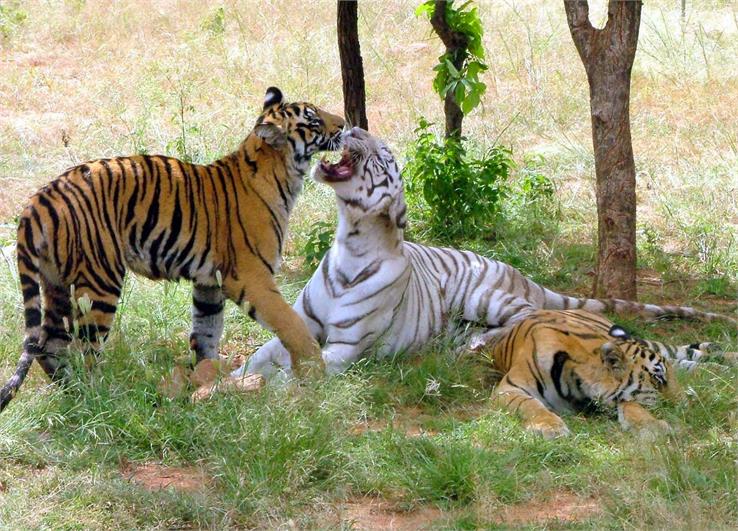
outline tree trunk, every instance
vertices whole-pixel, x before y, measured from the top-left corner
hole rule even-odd
[[[640,0],[610,0],[608,6],[608,19],[605,27],[600,30],[594,28],[588,20],[588,0],[564,0],[568,24],[575,44],[584,65],[589,83],[592,132],[595,161],[598,220],[598,250],[594,296],[636,299],[636,215],[635,170],[630,129],[629,106],[631,71],[636,50],[642,4]]]
[[[345,118],[350,125],[358,126],[368,130],[368,123],[366,114],[364,73],[358,34],[357,0],[337,0],[337,29],[343,88]]]
[[[446,47],[446,53],[451,57],[451,62],[457,70],[461,70],[465,59],[468,42],[466,35],[453,31],[449,26],[446,20],[446,6],[452,2],[445,0],[435,0],[435,8],[430,21],[433,28]],[[446,137],[454,135],[461,136],[462,130],[463,113],[456,101],[453,93],[449,92],[444,98],[445,127]]]

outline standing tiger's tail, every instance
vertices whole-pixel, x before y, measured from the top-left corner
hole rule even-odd
[[[40,272],[38,266],[38,256],[33,244],[33,235],[30,218],[22,215],[18,231],[17,250],[18,272],[23,296],[25,327],[25,338],[21,355],[14,374],[0,390],[0,411],[2,411],[12,399],[25,379],[35,356],[42,353],[42,349],[39,345],[41,330]]]
[[[15,372],[5,385],[0,390],[0,413],[12,399],[23,382],[35,357],[34,355],[24,350],[20,358]]]
[[[655,318],[675,318],[698,319],[705,321],[724,321],[738,326],[738,319],[726,315],[698,310],[690,307],[682,306],[645,304],[621,299],[599,299],[581,298],[566,296],[544,288],[545,296],[544,309],[552,309],[556,310],[567,309],[581,309],[597,313],[610,312],[620,315],[625,314],[632,314]]]

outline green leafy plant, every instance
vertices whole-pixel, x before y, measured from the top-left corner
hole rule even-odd
[[[408,201],[423,214],[427,221],[430,230],[436,237],[453,239],[462,236],[469,238],[488,236],[500,209],[501,202],[506,193],[506,181],[515,165],[510,149],[500,146],[494,146],[478,158],[469,154],[465,145],[466,138],[451,137],[441,140],[430,130],[431,124],[422,118],[416,132],[418,136],[410,148],[409,159],[403,171],[408,193]]]
[[[325,254],[329,249],[333,240],[334,232],[334,223],[323,221],[318,221],[313,225],[308,234],[307,240],[303,247],[303,253],[306,265],[313,269],[318,265]]]
[[[541,155],[529,155],[524,157],[522,166],[518,168],[518,178],[517,182],[518,188],[518,195],[523,203],[527,205],[548,201],[554,197],[555,191],[555,187],[553,182],[548,176],[543,173],[544,160]]]
[[[458,7],[453,7],[453,0],[446,2],[446,20],[452,31],[466,35],[467,43],[461,68],[454,67],[454,58],[449,53],[445,53],[439,57],[439,63],[434,68],[436,75],[433,82],[433,88],[443,99],[451,92],[464,114],[468,114],[480,103],[481,97],[486,90],[486,85],[478,79],[479,74],[487,70],[484,50],[482,43],[483,27],[476,7],[468,9],[471,3],[469,0]],[[435,10],[435,0],[428,0],[416,8],[416,16],[426,16],[430,19],[433,15]]]

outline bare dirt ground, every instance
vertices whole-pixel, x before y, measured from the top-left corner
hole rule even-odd
[[[183,492],[195,492],[203,490],[210,486],[211,480],[203,470],[195,466],[176,467],[166,466],[155,463],[148,463],[144,464],[127,464],[121,467],[121,472],[127,480],[152,491],[162,490],[170,488]]]
[[[540,496],[528,501],[503,508],[498,515],[491,519],[500,525],[518,526],[536,524],[543,524],[554,521],[565,523],[571,523],[585,520],[601,514],[603,510],[597,499],[593,497],[583,497],[571,492],[564,491],[552,493],[548,496]]]
[[[362,497],[351,500],[338,507],[338,515],[342,523],[350,523],[355,530],[388,530],[396,531],[432,528],[434,523],[444,517],[444,513],[436,507],[426,506],[410,511],[403,511],[390,501],[371,497]]]

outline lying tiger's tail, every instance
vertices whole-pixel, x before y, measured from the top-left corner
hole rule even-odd
[[[619,299],[594,299],[570,297],[544,288],[545,296],[544,309],[560,310],[564,309],[581,309],[597,313],[609,312],[620,315],[626,314],[637,315],[653,318],[674,318],[697,319],[705,321],[721,321],[731,323],[738,326],[738,320],[732,316],[698,310],[691,307],[670,305],[662,306],[651,304],[645,304]]]
[[[41,332],[41,318],[40,275],[38,264],[38,256],[33,245],[31,221],[28,217],[23,216],[20,222],[17,247],[18,270],[23,297],[25,326],[25,339],[22,352],[14,374],[0,390],[0,411],[2,411],[13,398],[25,379],[32,363],[37,355],[42,353],[42,349],[38,345]]]

